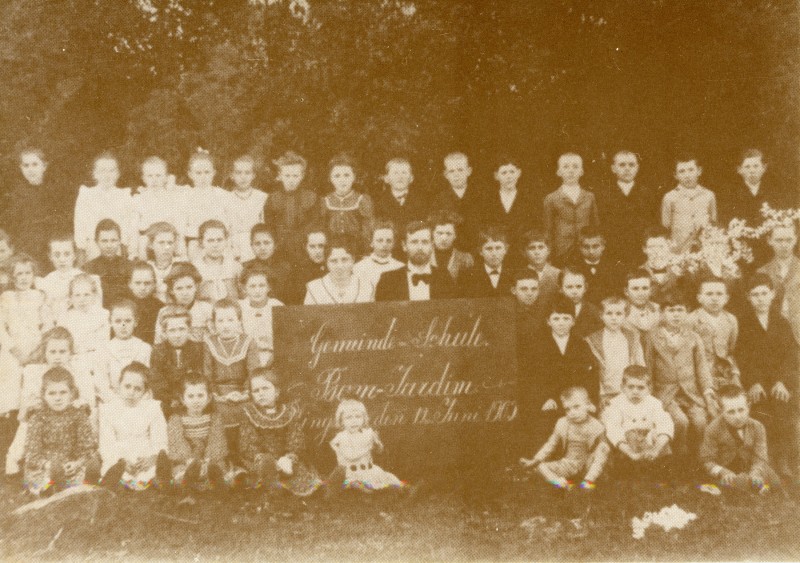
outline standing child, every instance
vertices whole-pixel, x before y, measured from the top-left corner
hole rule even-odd
[[[276,241],[272,230],[265,223],[260,223],[253,226],[250,233],[250,243],[254,257],[241,265],[243,269],[255,267],[266,271],[269,277],[271,290],[274,297],[283,300],[288,290],[289,280],[291,273],[291,267],[288,262],[276,256]]]
[[[96,425],[95,410],[95,389],[89,364],[86,359],[74,355],[74,341],[68,330],[62,327],[55,327],[46,332],[42,338],[42,343],[32,357],[32,362],[22,370],[21,384],[16,386],[19,410],[18,415],[19,426],[16,430],[13,441],[8,449],[5,468],[6,474],[14,474],[18,472],[23,459],[30,418],[34,412],[42,407],[41,398],[43,375],[52,368],[59,367],[67,369],[72,375],[79,393],[74,402],[76,406],[87,405],[92,414],[92,423]]]
[[[643,250],[646,260],[642,268],[650,277],[652,282],[652,293],[651,297],[654,302],[660,303],[662,297],[675,292],[678,288],[681,281],[670,266],[673,253],[672,244],[669,237],[669,232],[660,227],[647,231],[645,235]]]
[[[200,250],[201,256],[193,262],[203,280],[199,288],[199,297],[213,302],[225,298],[236,299],[238,295],[236,281],[241,268],[239,264],[225,252],[228,241],[228,231],[222,222],[215,220],[210,220],[203,223],[199,228]]]
[[[67,488],[87,482],[96,482],[99,477],[99,463],[96,444],[88,410],[75,407],[73,403],[79,394],[74,379],[68,370],[62,367],[52,367],[42,377],[41,399],[42,407],[31,418],[26,442],[24,480],[26,489],[36,497],[48,490]]]
[[[146,232],[147,240],[148,262],[153,269],[155,276],[155,297],[165,304],[168,300],[165,280],[178,260],[176,254],[176,245],[178,234],[175,228],[167,222],[158,222],[151,225]]]
[[[387,271],[392,271],[403,267],[403,263],[391,256],[395,245],[395,230],[392,222],[378,219],[373,226],[370,244],[372,251],[370,255],[363,258],[354,265],[353,272],[372,285],[376,286],[381,274]]]
[[[659,324],[661,316],[660,306],[651,299],[652,293],[653,281],[648,272],[642,269],[627,273],[624,292],[629,304],[629,309],[626,321],[627,326],[638,331],[642,338]]]
[[[0,328],[9,338],[9,349],[19,366],[23,366],[39,343],[43,332],[52,326],[53,321],[51,312],[45,303],[46,299],[44,292],[34,288],[35,272],[35,264],[32,258],[23,254],[15,257],[12,262],[10,272],[14,287],[0,294]]]
[[[191,263],[182,262],[175,264],[165,281],[169,303],[188,309],[191,318],[190,333],[190,339],[196,342],[202,342],[209,329],[212,312],[212,304],[197,298],[198,289],[202,280],[198,271]],[[163,332],[161,328],[161,317],[166,307],[160,309],[156,326],[155,343],[163,342]]]
[[[502,228],[507,233],[509,245],[516,250],[522,233],[538,226],[539,218],[534,211],[534,203],[529,190],[517,188],[522,172],[520,160],[505,154],[497,159],[493,176],[497,184],[497,189],[486,192],[480,213],[473,227],[490,226]],[[518,254],[513,255],[515,262]]]
[[[225,427],[229,450],[234,456],[239,451],[236,446],[242,406],[249,398],[247,384],[248,375],[260,366],[260,360],[257,347],[252,338],[243,333],[241,308],[237,302],[229,299],[222,299],[214,304],[212,319],[213,333],[206,336],[204,343],[204,364],[203,373],[210,383],[213,397]]]
[[[298,496],[309,496],[322,484],[315,470],[302,462],[302,454],[305,448],[305,439],[301,423],[299,409],[293,404],[279,403],[280,393],[277,374],[269,369],[261,368],[254,371],[248,381],[251,399],[244,406],[239,438],[241,459],[249,473],[253,486],[265,486],[268,492],[284,488]]]
[[[559,418],[550,437],[533,458],[519,460],[526,467],[535,467],[544,479],[563,490],[571,486],[572,480],[584,475],[580,486],[584,489],[591,489],[601,473],[609,452],[608,446],[604,440],[605,428],[592,414],[594,407],[589,399],[589,393],[583,387],[569,387],[559,395],[566,416]],[[562,459],[547,461],[557,450],[563,455]]]
[[[373,451],[380,453],[384,450],[384,445],[378,434],[370,425],[366,407],[361,401],[346,399],[340,402],[337,408],[335,418],[337,427],[341,429],[331,441],[330,445],[336,455],[339,473],[344,477],[343,486],[347,488],[357,488],[367,492],[381,489],[401,487],[405,484],[393,474],[384,470],[373,462]]]
[[[273,307],[282,306],[282,302],[269,296],[270,292],[270,284],[267,272],[255,267],[245,268],[240,277],[240,283],[246,298],[239,301],[242,312],[242,321],[244,333],[252,338],[257,346],[260,363],[260,367],[269,367],[273,362]]]
[[[273,162],[277,169],[277,180],[281,185],[282,189],[270,193],[264,209],[264,222],[275,230],[276,241],[285,255],[289,260],[302,255],[306,230],[318,219],[320,207],[318,197],[314,191],[300,187],[306,174],[307,162],[300,154],[288,151]]]
[[[112,338],[105,343],[98,352],[94,372],[97,395],[102,402],[109,402],[113,397],[114,392],[118,391],[122,368],[134,362],[149,366],[151,357],[151,345],[135,336],[137,321],[137,308],[131,300],[123,300],[112,305],[110,313],[110,321]]]
[[[328,242],[327,233],[320,227],[311,227],[306,234],[304,255],[294,264],[286,303],[291,305],[302,304],[306,293],[306,286],[310,281],[323,277],[327,272],[326,249]]]
[[[598,304],[605,298],[619,293],[622,283],[622,278],[618,265],[612,262],[606,255],[606,240],[604,234],[595,228],[584,227],[579,231],[579,239],[580,243],[578,255],[573,258],[570,263],[570,268],[583,273],[588,285],[586,298],[590,303]]]
[[[764,494],[773,486],[780,485],[780,479],[769,464],[767,434],[763,424],[750,416],[750,410],[746,392],[740,387],[733,385],[724,385],[718,391],[721,415],[707,426],[700,452],[700,459],[708,473],[723,486],[746,490],[752,488]]]
[[[739,370],[734,357],[739,328],[737,318],[725,309],[729,298],[727,286],[723,280],[716,278],[709,278],[700,282],[697,299],[701,307],[691,313],[688,320],[691,327],[702,339],[706,356],[707,363],[711,370],[714,390],[718,389],[722,386],[728,384],[740,385]],[[710,411],[712,417],[716,415],[715,409]]]
[[[135,304],[137,321],[134,335],[151,345],[154,341],[156,320],[163,303],[155,297],[156,277],[153,267],[148,263],[136,260],[131,264],[128,284],[129,294],[128,299]]]
[[[109,338],[109,311],[102,308],[99,293],[99,284],[96,278],[86,274],[80,274],[70,281],[70,307],[58,317],[56,325],[66,327],[73,336],[75,343],[75,353],[82,355],[93,355]]]
[[[372,201],[369,195],[360,193],[352,189],[355,179],[355,170],[353,162],[349,157],[341,155],[332,159],[329,164],[329,178],[334,190],[322,199],[321,206],[321,217],[330,234],[347,235],[356,240],[369,240],[374,214]]]
[[[582,188],[579,182],[583,174],[583,162],[581,156],[575,153],[564,153],[558,159],[557,175],[562,179],[562,185],[556,190],[547,195],[543,200],[544,212],[543,219],[545,232],[551,245],[554,263],[562,266],[577,249],[579,233],[583,227],[599,227],[599,216],[594,194]]]
[[[242,263],[253,258],[250,243],[251,229],[257,224],[264,222],[264,210],[268,197],[265,192],[254,188],[252,184],[256,176],[256,163],[251,155],[243,155],[234,161],[230,176],[234,184],[234,188],[231,193],[233,197],[229,198],[230,204],[231,240],[234,257]]]
[[[166,453],[168,447],[167,424],[158,401],[145,397],[149,387],[150,369],[138,362],[133,362],[122,369],[118,394],[99,408],[99,449],[102,460],[103,485],[114,487],[119,484],[132,490],[143,490],[152,485],[159,487],[166,486],[170,480],[169,458]]]
[[[45,276],[36,279],[36,287],[44,292],[46,297],[46,302],[50,310],[56,317],[69,307],[69,286],[72,279],[83,272],[75,267],[76,255],[72,236],[57,234],[50,237],[49,245],[49,256],[54,270]]]
[[[670,446],[674,433],[674,425],[671,417],[664,409],[661,401],[651,395],[651,380],[647,369],[643,366],[632,365],[624,370],[622,385],[622,393],[610,401],[602,416],[607,438],[612,447],[611,460],[615,474],[625,477],[642,477],[661,480],[669,475],[672,452]]]
[[[702,173],[702,169],[699,165],[697,158],[691,155],[677,157],[675,164],[675,178],[678,182],[678,186],[664,195],[662,202],[662,226],[670,231],[673,244],[679,253],[688,250],[697,234],[705,227],[716,222],[717,218],[716,196],[712,191],[699,185],[698,181]]]
[[[203,344],[190,340],[190,314],[185,308],[175,305],[168,305],[159,313],[159,324],[164,339],[153,348],[150,364],[153,376],[151,386],[154,398],[160,402],[166,417],[179,405],[183,381],[192,374],[202,374],[203,364]]]
[[[549,262],[550,248],[544,232],[532,230],[524,234],[522,240],[522,246],[527,269],[534,271],[539,281],[539,298],[545,303],[549,302],[559,293],[559,276],[561,271]]]
[[[427,203],[418,189],[412,189],[414,178],[410,161],[401,157],[396,157],[389,160],[386,164],[386,172],[382,179],[387,186],[378,192],[375,199],[375,213],[378,218],[392,222],[399,229],[404,229],[406,224],[413,220],[422,220],[427,214]]]
[[[86,272],[99,277],[103,296],[102,305],[106,308],[126,294],[126,286],[129,274],[129,261],[121,255],[121,230],[119,225],[111,219],[103,219],[97,225],[95,232],[95,242],[99,250],[99,256],[84,264],[82,269]]]
[[[137,256],[143,260],[147,260],[148,239],[147,232],[154,224],[165,222],[173,227],[176,233],[176,254],[185,260],[186,254],[184,231],[187,223],[188,187],[176,185],[174,176],[169,174],[166,161],[156,156],[150,156],[142,164],[142,178],[144,185],[133,198],[137,225],[136,232],[138,248]]]
[[[645,358],[654,382],[654,394],[662,403],[674,422],[676,455],[686,455],[690,450],[695,453],[702,437],[707,421],[707,412],[713,412],[715,399],[710,367],[707,361],[702,339],[687,324],[688,306],[682,296],[675,294],[664,298],[662,323],[647,336]]]
[[[208,381],[195,375],[181,381],[180,392],[181,411],[171,415],[168,422],[168,451],[172,466],[173,483],[179,484],[187,489],[195,487],[199,488],[218,487],[223,483],[226,460],[228,454],[223,423],[212,402]]]
[[[130,189],[117,187],[117,182],[120,176],[118,159],[107,151],[96,158],[93,165],[93,177],[96,183],[94,187],[81,186],[76,200],[74,214],[74,235],[75,245],[80,254],[80,263],[97,257],[100,253],[94,240],[97,225],[104,218],[112,219],[121,227],[122,243],[127,252],[127,256],[135,256],[137,251],[138,238],[133,236],[134,220],[135,214]]]
[[[462,233],[463,219],[452,211],[440,210],[431,214],[428,221],[432,229],[433,251],[431,262],[431,267],[446,269],[453,281],[457,280],[461,272],[473,267],[475,262],[471,254],[461,249],[463,245],[460,238]],[[475,232],[471,236],[471,240],[475,240]]]
[[[478,225],[483,222],[481,217],[483,211],[480,191],[479,187],[469,187],[469,179],[473,172],[467,155],[461,152],[453,152],[446,155],[443,160],[443,175],[448,185],[442,185],[441,189],[434,196],[430,209],[446,211],[457,214],[464,221],[459,225],[457,248],[462,251],[474,248],[476,242],[475,238]]]
[[[604,324],[604,328],[590,334],[586,340],[593,355],[599,372],[600,390],[600,403],[601,409],[607,407],[610,401],[621,392],[622,377],[625,369],[631,365],[644,365],[644,355],[639,335],[637,331],[626,328],[624,324],[629,305],[624,299],[617,297],[610,297],[602,300],[602,320]]]
[[[458,282],[460,293],[463,297],[470,298],[499,297],[509,295],[513,276],[511,270],[507,265],[506,258],[509,246],[507,234],[498,227],[488,227],[481,230],[478,235],[478,254],[480,258],[479,263],[461,273]]]
[[[574,317],[575,321],[573,332],[580,340],[603,326],[599,308],[585,299],[587,284],[585,275],[569,268],[564,268],[559,275],[559,286],[561,294],[571,301],[574,307]]]
[[[193,186],[187,193],[187,211],[185,235],[187,240],[187,253],[190,261],[194,262],[201,258],[200,248],[202,237],[200,226],[211,219],[220,222],[227,233],[230,229],[230,202],[231,194],[225,190],[212,184],[216,173],[213,159],[208,151],[199,148],[189,159],[188,174]]]

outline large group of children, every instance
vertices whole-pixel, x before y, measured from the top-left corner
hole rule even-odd
[[[37,495],[84,481],[137,490],[152,487],[220,488],[246,484],[308,496],[324,484],[373,489],[403,487],[405,483],[373,463],[373,452],[384,447],[361,402],[346,399],[334,410],[339,433],[330,441],[338,465],[326,481],[306,459],[299,405],[280,400],[282,384],[292,377],[273,370],[273,308],[282,306],[509,296],[517,301],[518,418],[528,447],[539,451],[521,462],[562,488],[577,480],[590,489],[598,479],[626,474],[667,480],[673,467],[700,467],[722,485],[766,490],[798,475],[798,343],[800,339],[800,266],[793,192],[761,181],[767,168],[761,151],[747,150],[739,165],[741,184],[715,192],[699,185],[702,169],[694,155],[675,159],[675,187],[657,201],[654,191],[638,183],[639,158],[630,149],[614,153],[608,186],[582,187],[583,161],[575,152],[559,156],[556,172],[562,184],[541,201],[517,186],[522,171],[517,161],[503,156],[496,164],[494,190],[472,186],[469,157],[456,151],[444,157],[443,186],[433,194],[414,187],[411,163],[400,156],[387,161],[383,189],[371,194],[354,190],[356,168],[348,156],[336,156],[329,164],[330,191],[323,195],[305,184],[306,160],[290,151],[274,161],[278,190],[267,193],[254,186],[258,170],[251,155],[235,159],[229,172],[232,189],[217,188],[214,158],[200,149],[188,159],[188,185],[178,185],[163,158],[149,157],[141,165],[143,185],[133,190],[118,186],[120,166],[113,154],[98,155],[93,166],[94,185],[79,188],[71,232],[40,216],[47,202],[46,157],[36,148],[20,153],[21,182],[7,192],[0,234],[0,444],[7,475],[20,475],[27,490]],[[752,240],[754,260],[749,262],[723,226],[737,217],[757,226],[766,219],[762,240]]]

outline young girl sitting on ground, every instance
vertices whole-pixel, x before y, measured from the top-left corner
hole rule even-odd
[[[99,464],[96,444],[87,409],[72,405],[78,396],[78,390],[71,374],[64,367],[52,367],[43,376],[41,395],[42,407],[31,417],[25,451],[25,467],[24,474],[25,488],[36,497],[52,487],[65,488],[88,482],[96,482],[99,477]]]
[[[245,404],[243,420],[240,428],[239,447],[241,460],[250,475],[251,484],[255,487],[265,486],[268,492],[284,488],[298,496],[309,496],[322,484],[316,472],[301,461],[301,454],[304,449],[304,434],[301,426],[300,411],[292,404],[279,403],[278,376],[273,370],[260,368],[253,372],[249,380],[251,400]]]
[[[604,439],[605,430],[601,422],[590,414],[595,409],[589,399],[588,391],[581,387],[570,387],[561,393],[560,397],[565,413],[556,423],[553,434],[532,459],[521,458],[520,462],[526,467],[536,467],[539,473],[549,482],[557,487],[565,489],[571,486],[571,480],[584,475],[581,485],[582,489],[591,489],[601,473],[609,451]],[[563,452],[564,457],[557,460],[546,461],[557,449]]]
[[[119,395],[99,407],[99,447],[102,460],[103,484],[107,486],[121,485],[132,490],[145,490],[153,483],[158,487],[168,485],[170,478],[169,460],[166,453],[168,447],[167,424],[158,401],[144,397],[149,388],[149,368],[140,362],[133,362],[122,369],[119,385]]]
[[[357,400],[348,399],[340,402],[336,412],[336,422],[341,431],[329,442],[336,455],[338,467],[335,475],[344,477],[343,486],[347,488],[358,488],[367,492],[394,487],[401,487],[405,484],[393,474],[386,471],[373,463],[372,451],[383,452],[384,446],[377,433],[369,424],[369,419],[365,405]],[[338,485],[339,479],[332,480],[330,485]]]
[[[210,485],[215,488],[222,484],[227,452],[223,421],[213,408],[208,381],[198,376],[190,376],[183,380],[183,391],[180,398],[183,409],[183,413],[175,412],[170,418],[168,424],[169,456],[172,463],[174,484],[189,488],[193,487],[206,488]]]

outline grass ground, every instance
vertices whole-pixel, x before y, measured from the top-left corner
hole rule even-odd
[[[795,560],[800,558],[800,526],[798,522],[798,502],[775,494],[766,498],[727,494],[716,498],[689,486],[666,487],[637,483],[563,495],[531,482],[513,472],[493,480],[492,487],[471,487],[469,496],[423,485],[414,496],[349,493],[332,500],[279,498],[267,510],[260,508],[264,496],[257,491],[200,496],[192,503],[183,501],[186,497],[153,492],[113,494],[105,491],[83,494],[19,517],[10,513],[29,499],[20,492],[17,484],[4,484],[0,504],[0,559],[74,560],[165,559],[204,561],[313,559],[382,560],[551,560]],[[642,540],[632,539],[630,518],[674,504],[699,516],[684,529],[667,532],[650,528]]]

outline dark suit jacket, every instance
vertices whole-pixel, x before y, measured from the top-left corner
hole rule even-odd
[[[601,260],[595,267],[595,273],[593,274],[589,265],[579,256],[570,262],[570,269],[573,269],[584,274],[587,284],[586,300],[597,305],[605,298],[612,295],[623,295],[622,281],[623,277],[620,267],[609,259],[604,256]]]
[[[658,215],[660,199],[655,190],[635,182],[633,188],[627,196],[622,193],[615,178],[599,189],[596,195],[600,221],[607,242],[606,257],[613,262],[619,262],[629,268],[634,268],[644,260],[642,250],[644,233],[649,226],[658,224],[660,219]]]
[[[510,289],[512,285],[512,272],[508,266],[504,266],[501,270],[497,288],[494,288],[482,262],[467,270],[462,271],[459,276],[457,282],[459,295],[466,298],[477,298],[500,297],[510,295]]]
[[[375,301],[409,301],[409,292],[407,275],[408,271],[407,266],[400,269],[383,273],[376,286]],[[437,268],[432,268],[432,275],[430,291],[431,299],[443,299],[456,297],[455,288],[451,278],[445,269]]]
[[[457,248],[471,253],[475,251],[477,231],[482,221],[482,203],[480,194],[482,186],[469,185],[465,191],[463,198],[458,198],[446,181],[435,194],[431,200],[430,211],[434,211],[442,209],[456,212],[463,219],[463,223],[457,228],[457,238],[455,243]]]
[[[403,205],[400,205],[396,198],[392,194],[391,189],[385,187],[373,198],[375,217],[379,219],[386,219],[392,221],[397,232],[402,233],[407,223],[414,220],[424,220],[427,216],[430,210],[426,200],[422,194],[413,187],[410,189]],[[401,247],[398,243],[397,248]]]
[[[756,383],[760,383],[768,394],[773,385],[779,381],[783,383],[792,393],[796,387],[794,372],[797,356],[794,341],[789,323],[778,311],[772,310],[769,315],[768,329],[765,331],[750,308],[739,317],[739,337],[734,355],[741,372],[741,381],[744,388],[748,389]]]
[[[514,246],[524,233],[540,225],[540,203],[535,201],[529,190],[519,188],[515,199],[509,212],[506,212],[499,195],[499,189],[494,189],[483,197],[482,211],[478,225],[478,231],[485,226],[498,226],[504,228],[510,237],[509,242]]]
[[[572,331],[572,335],[582,339],[603,327],[603,323],[601,319],[601,311],[596,305],[584,299],[579,315],[576,317],[575,324]]]
[[[171,405],[180,398],[182,391],[182,383],[188,374],[203,375],[203,344],[189,340],[181,349],[181,366],[177,366],[177,357],[176,350],[167,342],[162,342],[153,348],[151,358],[151,366],[153,375],[151,386],[154,399],[161,401],[165,414],[171,412]]]

